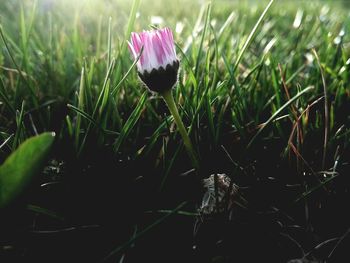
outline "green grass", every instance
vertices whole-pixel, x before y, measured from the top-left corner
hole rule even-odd
[[[292,4],[276,4],[264,22],[253,27],[260,13],[257,7],[250,8],[249,3],[237,4],[214,2],[213,7],[196,6],[197,14],[180,17],[176,13],[171,15],[157,6],[153,9],[146,9],[147,3],[139,4],[137,0],[128,15],[131,6],[123,2],[105,5],[90,1],[74,4],[63,1],[45,9],[42,2],[29,2],[23,6],[14,2],[6,4],[2,16],[2,90],[2,134],[3,140],[16,132],[15,141],[47,130],[56,104],[70,104],[66,120],[60,128],[60,134],[63,138],[76,117],[73,129],[77,154],[81,153],[92,129],[97,131],[99,145],[111,144],[118,138],[118,144],[135,152],[137,147],[127,138],[133,138],[139,127],[150,126],[155,131],[162,123],[157,111],[159,99],[146,104],[142,118],[124,139],[125,145],[118,137],[132,110],[138,102],[143,91],[133,70],[127,78],[123,78],[132,62],[125,44],[132,30],[138,31],[149,27],[150,15],[162,15],[165,20],[163,24],[174,28],[184,26],[181,34],[175,33],[182,65],[179,87],[175,91],[175,97],[182,100],[185,121],[191,124],[193,139],[198,142],[202,133],[208,133],[212,148],[220,144],[221,133],[228,130],[239,132],[243,139],[250,137],[245,128],[248,123],[257,126],[265,122],[267,115],[279,117],[283,114],[290,116],[275,122],[269,129],[274,135],[284,138],[288,138],[288,130],[281,130],[279,122],[293,122],[292,107],[288,107],[279,114],[273,115],[289,100],[281,83],[282,72],[290,97],[311,85],[315,89],[290,104],[297,105],[299,111],[323,94],[320,69],[314,58],[313,47],[319,55],[321,66],[325,76],[329,94],[336,96],[332,102],[329,141],[333,139],[336,131],[345,123],[338,123],[334,112],[346,97],[349,78],[347,60],[349,55],[347,35],[342,36],[341,32],[347,30],[349,18],[337,7],[329,6],[330,10],[318,3],[314,11],[302,6],[297,10]],[[14,111],[20,111],[23,100],[27,117],[31,111],[36,115],[31,126],[19,130],[23,123],[17,123],[15,128],[11,127]],[[303,121],[303,130],[322,125]],[[5,156],[15,145],[10,146],[11,140],[2,150]],[[8,13],[20,11],[14,22]],[[108,16],[110,9],[118,10],[117,15]],[[302,21],[292,23],[297,12]],[[201,122],[209,130],[199,128]],[[180,13],[183,6],[174,9]],[[282,71],[278,71],[278,64],[282,65]],[[347,140],[346,126],[343,132]],[[221,119],[225,115],[232,115],[228,118]],[[140,12],[136,18],[138,7]],[[142,142],[147,146],[147,141]]]
[[[333,193],[333,181],[344,175],[339,170],[348,171],[350,131],[350,120],[348,114],[350,107],[350,11],[347,2],[313,1],[313,5],[302,1],[275,1],[269,9],[267,1],[214,1],[210,4],[205,2],[180,0],[166,1],[99,1],[95,0],[69,1],[22,1],[1,1],[0,16],[0,160],[1,164],[26,138],[48,131],[55,131],[59,154],[51,158],[81,165],[81,160],[93,160],[95,153],[106,152],[116,160],[129,160],[136,163],[144,161],[151,167],[145,174],[157,171],[156,190],[163,191],[172,187],[168,181],[192,168],[177,132],[161,98],[147,91],[140,83],[126,43],[132,31],[168,26],[173,29],[180,63],[179,82],[173,93],[183,120],[188,129],[202,168],[200,179],[215,173],[225,172],[243,188],[253,181],[270,176],[287,184],[300,185],[286,204],[305,202],[301,205],[308,210],[308,198],[316,192]],[[152,24],[152,16],[162,16],[162,24]],[[127,247],[144,231],[129,239]],[[278,174],[282,166],[289,174]],[[302,218],[309,222],[306,213]]]

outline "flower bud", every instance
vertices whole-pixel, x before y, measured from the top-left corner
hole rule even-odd
[[[131,35],[131,42],[128,43],[130,51],[135,59],[140,55],[137,65],[138,74],[143,83],[152,91],[161,92],[171,89],[176,84],[178,77],[179,61],[176,54],[172,31],[169,28],[159,29],[160,30],[145,31],[138,33],[133,32]],[[143,49],[141,56],[140,54],[142,47]]]

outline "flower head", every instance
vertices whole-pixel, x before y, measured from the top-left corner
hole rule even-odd
[[[137,63],[137,68],[140,78],[150,90],[158,92],[171,89],[177,81],[177,75],[179,66],[179,62],[176,53],[172,31],[168,28],[146,31],[139,33],[132,32],[131,37],[131,42],[129,42],[129,48],[135,60],[139,56],[143,47],[142,53]]]

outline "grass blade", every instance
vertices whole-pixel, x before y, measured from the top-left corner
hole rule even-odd
[[[174,209],[171,211],[170,211],[165,215],[159,219],[155,221],[155,222],[148,226],[143,230],[136,234],[129,240],[125,243],[109,253],[102,261],[103,262],[112,257],[112,256],[125,249],[136,240],[141,237],[147,233],[155,227],[174,214],[175,214],[183,207],[187,204],[187,202],[183,202]]]
[[[272,5],[274,1],[275,0],[270,0],[270,2],[262,13],[257,22],[253,28],[240,51],[233,68],[233,72],[235,72],[246,50],[249,46],[254,38],[255,34],[256,34],[257,30],[262,22],[267,13]]]
[[[265,128],[275,120],[280,113],[295,101],[301,96],[306,93],[309,92],[315,88],[312,86],[306,88],[305,89],[298,93],[293,97],[289,100],[283,105],[265,122],[254,136],[249,143],[246,148],[248,149],[253,144],[256,139]]]
[[[146,101],[148,91],[144,91],[144,92],[139,101],[138,104],[133,111],[124,125],[116,142],[114,145],[114,152],[117,152],[122,144],[128,136],[133,128],[140,117]]]
[[[322,169],[324,169],[325,165],[327,150],[328,139],[329,121],[329,109],[328,102],[327,87],[324,75],[323,69],[321,65],[319,57],[315,49],[312,49],[313,53],[316,58],[320,71],[322,80],[324,96],[324,119],[325,117],[324,124],[324,137],[323,152],[322,165]]]

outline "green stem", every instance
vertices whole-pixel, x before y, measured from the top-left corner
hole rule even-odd
[[[174,120],[181,135],[186,149],[189,156],[195,169],[198,171],[199,167],[199,164],[198,159],[195,152],[188,134],[179,114],[178,109],[176,105],[172,94],[172,90],[170,89],[160,93],[167,105],[170,111],[170,112],[173,116]]]

